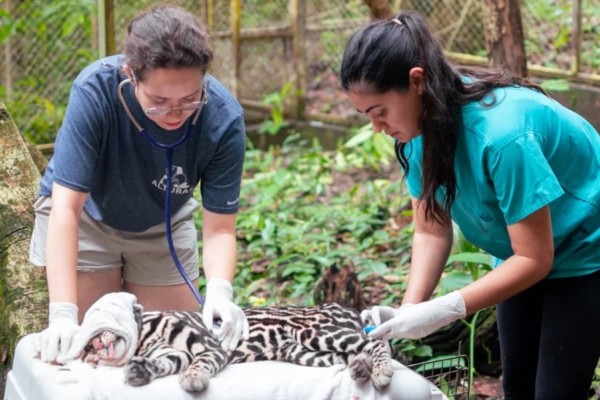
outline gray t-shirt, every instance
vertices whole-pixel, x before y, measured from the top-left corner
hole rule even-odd
[[[48,165],[38,194],[50,196],[53,182],[77,191],[89,193],[84,208],[93,218],[115,229],[134,232],[141,232],[164,221],[166,170],[166,152],[152,146],[137,129],[128,116],[118,97],[117,86],[127,77],[122,70],[123,56],[117,55],[98,60],[83,70],[73,83],[65,118],[57,136],[54,155]],[[246,141],[242,108],[233,96],[214,77],[210,77],[208,99],[189,138],[173,152],[171,214],[175,213],[192,195],[193,190],[200,181],[203,207],[214,213],[231,214],[237,212]],[[134,117],[146,132],[160,143],[171,144],[183,136],[193,119],[193,114],[178,130],[170,131],[162,129],[146,116],[136,99],[132,85],[126,83],[123,87],[123,96]]]

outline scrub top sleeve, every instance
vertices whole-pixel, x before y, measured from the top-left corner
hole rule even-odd
[[[64,119],[56,139],[54,156],[54,181],[61,185],[76,191],[86,193],[90,192],[95,178],[96,166],[99,157],[104,126],[103,119],[104,108],[100,106],[96,99],[76,82],[72,87]]]
[[[203,207],[212,212],[223,214],[235,214],[238,209],[246,145],[246,139],[243,112],[232,122],[226,130],[201,178],[201,189]]]
[[[523,132],[500,147],[491,151],[489,159],[489,174],[496,192],[500,207],[508,225],[512,225],[552,202],[563,194],[563,190],[543,153],[541,139],[535,132]]]

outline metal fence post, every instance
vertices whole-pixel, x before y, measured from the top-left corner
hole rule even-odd
[[[571,69],[571,74],[576,75],[580,73],[581,54],[582,28],[582,0],[572,0],[573,2],[572,16],[573,20],[573,24],[571,34],[572,46]]]
[[[230,6],[231,8],[231,35],[233,71],[232,94],[239,100],[239,96],[241,69],[241,31],[242,9],[242,4],[241,0],[231,0]]]
[[[113,0],[98,0],[98,50],[100,58],[115,54],[115,40],[114,17],[114,5]]]
[[[294,79],[294,86],[295,91],[294,95],[295,101],[294,109],[292,113],[295,119],[302,119],[305,111],[306,79],[307,70],[306,63],[306,0],[290,0],[288,5],[289,11],[289,16],[293,39],[294,70],[295,74]]]

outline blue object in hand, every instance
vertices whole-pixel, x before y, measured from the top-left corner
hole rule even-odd
[[[367,334],[373,330],[376,329],[376,326],[367,326],[363,328],[364,332]]]

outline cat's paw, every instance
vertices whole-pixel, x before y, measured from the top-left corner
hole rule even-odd
[[[381,390],[388,386],[390,383],[394,372],[391,363],[386,363],[382,364],[373,366],[373,372],[371,377],[374,386],[379,390]]]
[[[153,378],[152,368],[152,364],[147,358],[135,356],[126,365],[124,369],[125,377],[125,382],[132,386],[142,386],[147,384],[151,382]]]
[[[195,368],[189,368],[179,374],[179,382],[181,387],[185,390],[191,392],[204,390],[208,385],[209,380],[210,376],[207,372],[201,369]]]
[[[372,369],[372,357],[368,354],[364,352],[358,354],[351,360],[349,364],[349,368],[352,379],[359,383],[363,383],[367,382],[370,378]]]

